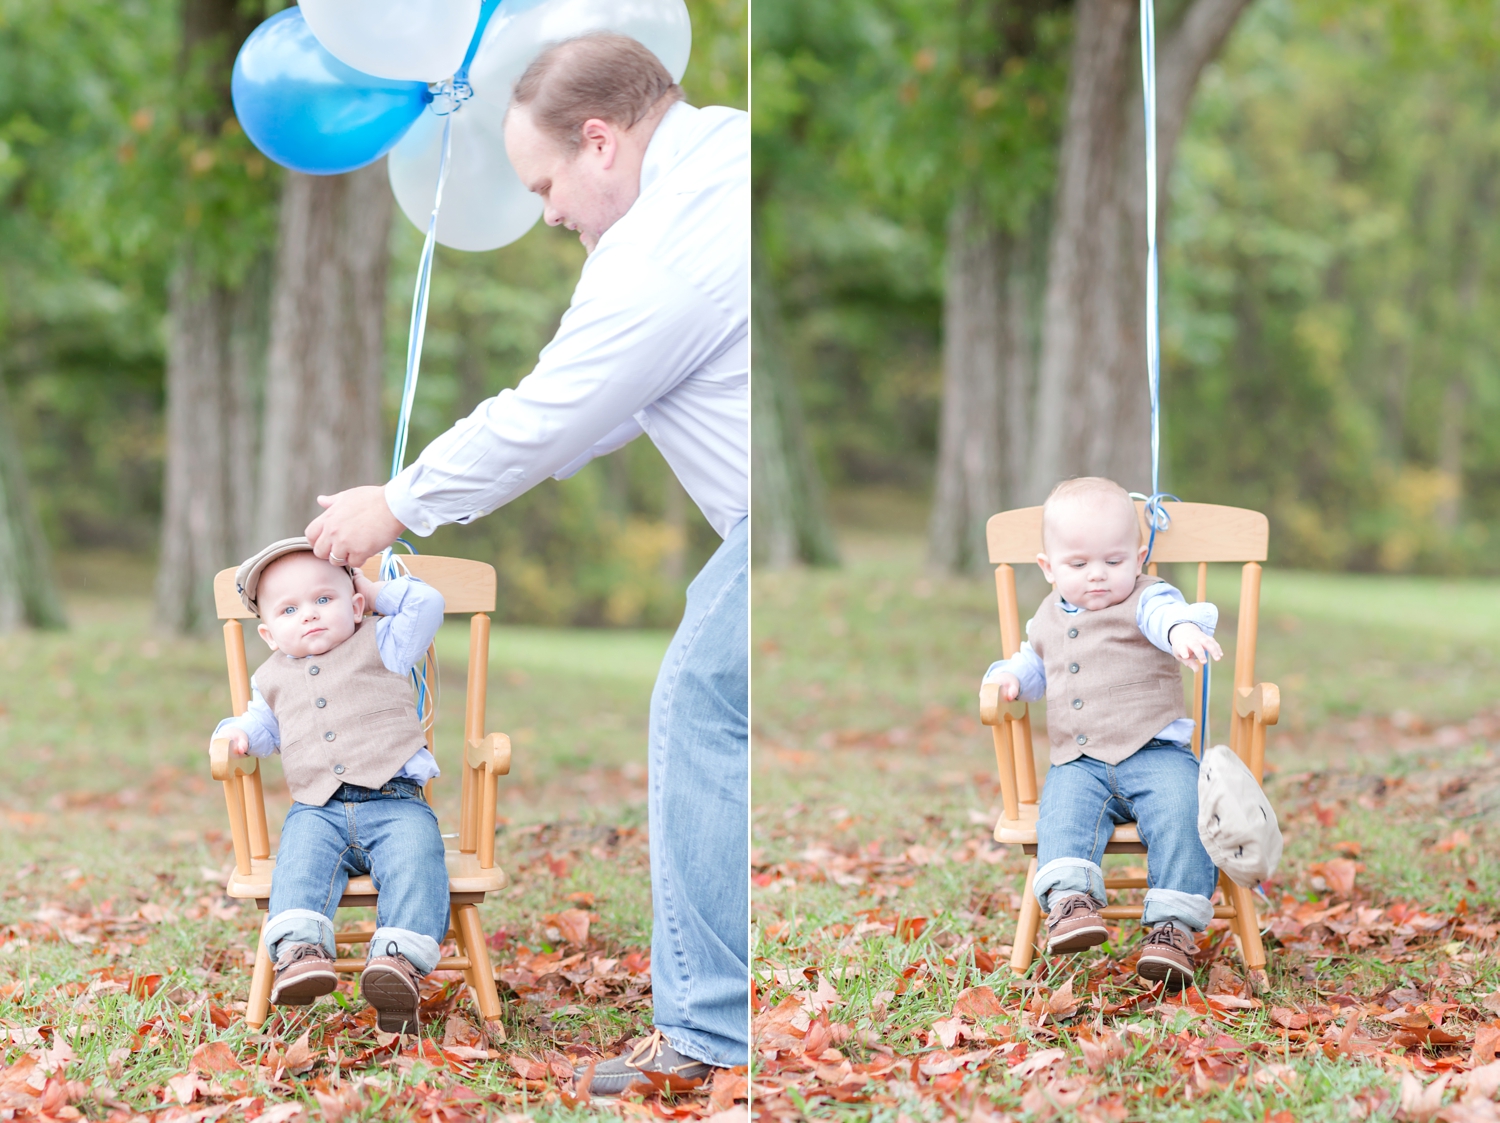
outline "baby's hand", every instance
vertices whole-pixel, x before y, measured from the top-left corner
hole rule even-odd
[[[249,743],[248,736],[244,730],[238,727],[232,726],[222,735],[229,740],[232,751],[237,755],[248,755],[249,749]]]
[[[1176,625],[1171,629],[1170,640],[1173,655],[1180,661],[1191,668],[1203,667],[1210,656],[1217,662],[1223,655],[1222,647],[1210,636],[1205,635],[1197,625],[1189,622],[1184,622]]]
[[[353,579],[355,592],[363,594],[365,602],[365,609],[368,614],[374,615],[376,599],[385,582],[372,582],[360,571],[356,571]]]
[[[1020,691],[1020,681],[1016,675],[1007,672],[1003,672],[988,681],[998,684],[1002,699],[1008,702],[1014,701],[1018,698]]]

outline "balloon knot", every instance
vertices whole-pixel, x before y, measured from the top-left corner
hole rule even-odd
[[[465,101],[469,100],[473,95],[472,87],[466,79],[458,78],[452,78],[429,84],[429,97],[433,114],[437,116],[446,116],[457,111]]]

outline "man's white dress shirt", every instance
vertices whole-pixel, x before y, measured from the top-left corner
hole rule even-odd
[[[564,480],[594,458],[616,450],[645,431],[721,538],[749,512],[749,127],[747,113],[723,107],[694,108],[679,102],[662,118],[645,152],[639,197],[627,213],[606,231],[587,260],[568,310],[533,371],[516,386],[493,397],[428,446],[416,461],[385,486],[386,501],[399,522],[422,536],[449,522],[466,523],[486,515],[551,475]]]

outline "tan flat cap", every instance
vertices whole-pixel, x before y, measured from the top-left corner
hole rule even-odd
[[[258,615],[259,611],[256,601],[259,581],[262,573],[270,563],[288,554],[313,551],[310,542],[304,535],[273,542],[242,563],[236,573],[236,588],[246,608]],[[353,579],[356,571],[353,567],[343,566]]]
[[[1215,865],[1241,886],[1252,887],[1269,877],[1275,870],[1282,854],[1283,840],[1274,809],[1251,771],[1227,745],[1216,745],[1206,751],[1201,761],[1198,785],[1198,826],[1201,841]]]

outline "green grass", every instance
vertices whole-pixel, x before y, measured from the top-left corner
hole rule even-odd
[[[1316,864],[1359,850],[1355,908],[1407,903],[1448,919],[1443,927],[1393,952],[1380,935],[1362,949],[1323,929],[1272,946],[1271,989],[1262,1007],[1213,1024],[1201,1012],[1151,1001],[1136,1011],[1105,1016],[1102,1006],[1139,993],[1127,964],[1137,936],[1129,923],[1097,954],[1038,961],[1026,981],[1011,978],[1007,963],[1025,860],[988,842],[999,803],[990,733],[977,722],[977,682],[999,647],[992,580],[936,578],[923,571],[919,539],[847,535],[845,568],[758,574],[754,585],[754,764],[756,966],[763,1046],[778,1004],[827,980],[838,996],[822,1015],[857,1074],[840,1090],[831,1058],[816,1066],[790,1047],[762,1065],[765,1109],[842,1119],[936,1118],[985,1109],[1044,1119],[1074,1085],[1082,1118],[1259,1120],[1286,1108],[1296,1120],[1350,1119],[1356,1094],[1393,1095],[1400,1065],[1447,1065],[1469,1046],[1425,1050],[1384,1042],[1365,1060],[1326,1054],[1268,1019],[1271,1008],[1310,1009],[1338,994],[1377,1014],[1406,988],[1461,1005],[1447,1016],[1468,1040],[1490,1013],[1477,1002],[1500,986],[1491,932],[1464,933],[1457,921],[1496,912],[1500,882],[1490,823],[1500,806],[1500,722],[1492,708],[1500,687],[1500,583],[1264,572],[1258,677],[1282,685],[1283,721],[1270,735],[1270,788],[1288,843],[1264,922],[1329,895]],[[933,1054],[932,1023],[950,1016],[957,993],[976,984],[992,988],[1005,1012],[976,1026],[980,1041],[952,1049],[1062,1047],[1065,1059],[1031,1079],[1011,1075],[1009,1053],[953,1075],[916,1079],[904,1069],[859,1085],[857,1069]],[[1023,1006],[1069,982],[1094,995],[1057,1028],[1028,1023]],[[1233,645],[1239,573],[1217,567],[1209,577],[1226,649]],[[1198,1077],[1187,1058],[1220,1031],[1251,1052]],[[1131,1044],[1128,1056],[1089,1073],[1079,1040],[1113,1030]],[[1221,944],[1199,956],[1220,989],[1243,985],[1237,953]],[[1214,725],[1225,730],[1231,672],[1226,664],[1215,682]],[[1353,1038],[1378,1040],[1391,1026],[1355,1013]],[[1023,618],[1044,590],[1023,574]],[[898,920],[920,917],[926,925],[914,939]],[[1335,1036],[1352,1020],[1340,1005]]]
[[[216,1030],[209,1012],[242,1009],[250,978],[245,962],[262,914],[218,895],[231,859],[223,796],[206,769],[207,736],[229,707],[221,638],[177,639],[152,632],[146,599],[98,577],[99,568],[77,572],[68,632],[10,634],[0,641],[0,1020],[14,1031],[7,1064],[38,1048],[23,1031],[40,1028],[54,1043],[66,1039],[77,1056],[66,1076],[96,1089],[79,1106],[113,1098],[139,1111],[159,1103],[166,1079],[186,1073],[193,1050],[203,1041],[224,1040],[245,1061],[286,1047],[308,1028],[314,1045],[354,1054],[376,1047],[372,1030],[350,1019],[363,1006],[349,988],[305,1012],[274,1013],[264,1035],[251,1035],[241,1019]],[[513,736],[513,773],[502,781],[497,853],[514,884],[481,907],[499,968],[562,945],[550,914],[581,907],[595,913],[588,952],[612,958],[649,947],[650,918],[645,829],[645,740],[650,688],[669,633],[494,628],[492,635],[487,727]],[[649,1028],[649,1000],[593,1000],[554,975],[534,992],[507,998],[503,1055],[594,1054]],[[422,1060],[378,1051],[343,1077],[376,1079],[347,1118],[413,1118],[418,1100],[451,1079]],[[437,640],[443,677],[437,756],[456,777],[463,706],[467,624],[450,622]],[[481,1060],[458,1083],[491,1098],[489,1110],[534,1111],[561,1118],[590,1113],[563,1107],[556,1087],[523,1086],[508,1064]],[[296,1081],[264,1071],[244,1076],[238,1096],[301,1100],[316,1114],[315,1092],[329,1092],[330,1068],[322,1063]],[[273,842],[290,800],[274,762],[265,779]],[[456,830],[457,780],[439,779],[435,803],[445,830]],[[148,998],[110,984],[86,993],[87,983],[161,974],[160,988]],[[252,669],[267,653],[253,636],[248,643]],[[456,1016],[475,1017],[461,995]],[[439,1015],[431,1030],[441,1040],[446,1021]]]

